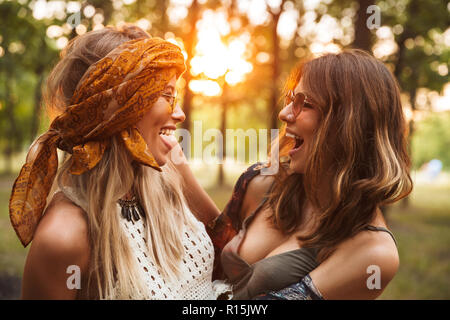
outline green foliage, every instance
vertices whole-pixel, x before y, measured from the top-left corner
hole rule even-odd
[[[7,171],[11,166],[12,153],[19,152],[34,139],[39,127],[40,113],[40,87],[46,73],[57,56],[57,51],[46,36],[47,21],[38,21],[33,18],[31,10],[26,2],[2,1],[0,5],[0,24],[1,28],[0,35],[0,44],[3,54],[0,58],[0,153],[8,160]]]
[[[0,273],[10,275],[20,275],[22,274],[28,248],[24,249],[11,226],[8,209],[8,204],[10,193],[10,188],[14,180],[10,177],[1,177],[0,180],[0,254]]]
[[[438,159],[442,161],[444,168],[450,169],[450,112],[446,112],[444,113],[432,113],[425,119],[419,122],[416,122],[414,135],[412,141],[412,151],[414,167],[418,168],[427,162],[433,159]]]
[[[400,203],[389,209],[387,215],[389,226],[397,239],[400,262],[400,266],[396,275],[379,299],[450,299],[450,268],[448,248],[445,244],[450,242],[450,234],[448,230],[450,223],[450,185],[427,185],[416,185],[410,198],[411,202],[410,208],[403,208]]]
[[[444,84],[448,82],[448,76],[440,76],[433,66],[436,63],[450,64],[450,48],[441,41],[436,41],[446,30],[450,24],[450,16],[448,10],[446,1],[436,0],[425,1],[421,0],[409,0],[391,1],[378,1],[378,4],[383,8],[382,17],[382,24],[393,27],[397,25],[401,27],[403,31],[395,36],[395,40],[399,48],[396,54],[391,57],[388,61],[394,63],[396,68],[395,73],[398,78],[402,90],[409,92],[422,87],[440,92]]]

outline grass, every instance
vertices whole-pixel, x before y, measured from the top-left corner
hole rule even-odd
[[[389,224],[397,239],[400,259],[400,267],[397,274],[380,298],[385,299],[450,299],[450,252],[449,248],[450,240],[450,185],[443,186],[423,185],[417,185],[410,199],[411,203],[408,209],[403,208],[399,205],[394,206],[388,214]]]
[[[410,206],[406,209],[399,204],[392,206],[387,213],[388,224],[397,239],[400,258],[400,267],[398,273],[378,299],[450,299],[450,182],[448,182],[434,185],[422,181],[416,185],[410,199]],[[8,203],[11,187],[14,177],[10,176],[0,176],[0,278],[6,276],[20,279],[28,250],[23,248],[11,227],[8,214]],[[227,169],[226,186],[222,187],[214,186],[212,177],[216,177],[216,170],[212,167],[206,169],[199,166],[194,166],[194,172],[198,177],[218,206],[223,209],[231,194],[232,187],[243,168]],[[11,285],[0,282],[0,293],[9,289],[1,286]]]
[[[1,176],[0,179],[0,273],[12,276],[17,276],[22,274],[26,256],[28,249],[24,249],[16,235],[11,225],[8,212],[8,206],[11,187],[15,177],[9,176]]]

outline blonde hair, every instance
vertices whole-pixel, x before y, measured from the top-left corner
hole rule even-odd
[[[77,196],[76,202],[85,204],[85,208],[89,231],[89,240],[91,251],[89,267],[88,288],[92,288],[93,280],[95,281],[96,297],[102,299],[136,299],[145,297],[145,290],[142,286],[143,282],[140,278],[136,260],[132,255],[125,235],[121,229],[119,219],[123,219],[118,212],[117,201],[130,190],[134,190],[146,214],[144,235],[148,248],[148,258],[153,261],[162,275],[173,281],[179,274],[179,266],[184,250],[182,239],[184,223],[196,231],[197,229],[186,209],[185,201],[182,191],[182,180],[170,162],[164,166],[161,173],[151,168],[133,163],[131,158],[123,144],[117,137],[113,137],[110,145],[99,164],[89,171],[79,176],[68,173],[72,157],[68,157],[59,170],[56,179],[58,186],[62,191],[74,190],[66,195],[70,197]]]
[[[70,174],[69,170],[72,159],[69,154],[59,169],[52,189],[60,188],[67,197],[84,209],[88,224],[90,252],[87,297],[92,298],[108,299],[112,298],[129,299],[145,298],[145,291],[136,260],[132,255],[127,239],[121,228],[117,201],[132,189],[146,213],[144,235],[148,248],[148,258],[153,261],[161,274],[169,280],[173,280],[177,277],[184,248],[182,242],[182,228],[186,225],[197,231],[197,227],[187,209],[182,191],[182,182],[171,162],[162,167],[162,172],[134,163],[124,145],[117,137],[113,136],[103,158],[93,169],[79,176]],[[118,29],[109,27],[96,31],[92,31],[73,39],[61,54],[61,59],[50,74],[44,92],[45,102],[52,118],[64,111],[80,79],[89,66],[102,58],[123,42],[149,36],[146,32],[130,24]]]

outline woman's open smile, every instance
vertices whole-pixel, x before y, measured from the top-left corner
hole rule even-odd
[[[176,124],[185,120],[185,115],[179,106],[175,105],[170,99],[174,99],[176,81],[176,77],[173,77],[168,83],[162,94],[154,104],[153,106],[136,125],[146,142],[149,149],[156,161],[161,166],[167,163],[169,151],[178,143],[173,133],[176,129]],[[171,104],[173,104],[173,111],[172,109]]]
[[[294,148],[289,151],[289,156],[292,157],[301,149],[302,149],[304,141],[302,138],[294,134],[287,132],[286,131],[286,136],[291,138],[295,139],[295,144]]]
[[[306,164],[308,160],[308,149],[315,136],[320,123],[320,115],[318,110],[309,103],[304,103],[299,113],[294,115],[293,108],[294,102],[290,102],[279,112],[279,119],[286,123],[286,136],[295,140],[294,148],[290,150],[288,154],[291,160],[290,167],[294,172],[300,173],[304,173],[306,169]],[[301,81],[293,91],[294,94],[305,92]]]

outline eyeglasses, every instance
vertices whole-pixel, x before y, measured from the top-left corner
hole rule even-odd
[[[294,95],[294,94],[293,90],[291,90],[286,94],[285,99],[285,106],[287,106],[292,103],[291,109],[293,114],[295,118],[302,112],[303,108],[305,105],[308,107],[312,108],[312,105],[308,102],[308,98],[307,97],[304,93],[300,92]]]
[[[162,96],[169,99],[167,99],[167,100],[171,108],[172,111],[172,113],[176,106],[177,98],[177,97],[168,93],[163,93]]]

